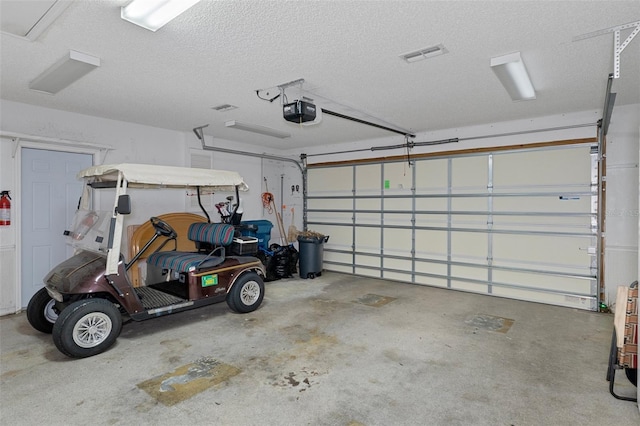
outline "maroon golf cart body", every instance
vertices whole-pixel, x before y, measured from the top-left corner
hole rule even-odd
[[[52,269],[44,279],[45,287],[35,294],[28,305],[27,314],[30,323],[37,330],[52,334],[54,343],[61,352],[71,357],[87,357],[103,352],[114,343],[121,329],[123,318],[140,321],[225,301],[233,311],[242,313],[251,312],[259,307],[264,297],[264,267],[256,257],[229,255],[228,248],[233,241],[235,230],[231,224],[198,223],[190,224],[187,237],[193,241],[193,251],[162,250],[168,244],[176,245],[177,234],[169,224],[156,217],[149,219],[156,233],[128,263],[120,253],[124,216],[130,213],[131,203],[127,188],[188,188],[200,191],[234,191],[239,200],[239,191],[249,189],[236,172],[136,164],[93,166],[82,171],[77,176],[85,180],[85,187],[73,226],[64,233],[75,248],[75,254]],[[114,211],[100,211],[91,209],[91,193],[100,188],[115,189]],[[142,286],[134,287],[127,271],[145,253],[146,275]],[[157,239],[163,240],[159,248],[151,254],[146,252]]]

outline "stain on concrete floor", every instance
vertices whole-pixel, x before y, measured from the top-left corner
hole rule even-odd
[[[513,324],[515,320],[506,318],[495,316],[483,314],[478,314],[467,320],[464,322],[469,325],[473,326],[477,328],[500,333],[507,333]]]
[[[159,342],[165,348],[160,356],[164,359],[170,364],[179,364],[182,360],[181,355],[192,345],[180,339],[167,339]]]
[[[308,378],[311,376],[316,376],[320,373],[313,371],[308,371],[304,368],[297,374],[294,372],[290,372],[279,380],[273,382],[272,385],[278,387],[287,387],[296,388],[299,392],[303,392],[312,386],[312,381]]]
[[[300,324],[296,324],[278,329],[293,346],[288,347],[281,352],[277,352],[266,355],[251,357],[249,367],[256,378],[263,377],[264,383],[280,389],[287,389],[296,393],[305,392],[314,386],[319,384],[321,377],[329,374],[329,367],[338,355],[335,350],[339,342],[336,336],[327,334],[317,328],[307,328]]]
[[[167,406],[171,406],[186,400],[199,393],[214,386],[227,381],[232,377],[240,373],[241,370],[233,366],[221,362],[212,358],[202,358],[192,363],[177,368],[171,372],[140,383],[136,385],[158,401]]]
[[[384,296],[373,294],[367,294],[354,301],[354,303],[358,303],[374,307],[380,307],[389,303],[397,299],[396,298]]]

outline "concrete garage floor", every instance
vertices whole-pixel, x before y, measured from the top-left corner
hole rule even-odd
[[[288,279],[268,283],[262,308],[250,314],[234,314],[223,304],[144,322],[126,324],[114,347],[99,356],[73,361],[57,351],[49,336],[32,330],[24,314],[0,318],[1,350],[0,425],[161,425],[638,425],[640,420],[637,404],[613,399],[605,379],[613,318],[609,315],[326,272],[315,280]],[[619,393],[635,396],[635,389],[618,370]]]

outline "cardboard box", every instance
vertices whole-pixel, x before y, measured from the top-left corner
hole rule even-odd
[[[638,344],[626,344],[619,350],[618,363],[620,367],[629,368],[638,368]]]
[[[638,328],[638,324],[631,323],[627,323],[626,325],[625,323],[624,338],[624,343],[627,344],[625,343],[637,344],[638,342],[636,341],[637,337]]]
[[[633,288],[628,288],[622,293],[626,293],[625,299],[626,303],[624,315],[624,326],[622,344],[618,340],[618,363],[621,367],[628,368],[638,368],[638,287]]]
[[[637,297],[631,298],[633,297],[629,297],[627,301],[626,310],[626,315],[629,316],[634,316],[635,318],[635,322],[637,322],[638,312],[638,308]]]

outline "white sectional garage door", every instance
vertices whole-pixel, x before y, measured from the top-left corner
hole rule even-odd
[[[590,142],[529,149],[489,151],[417,159],[366,163],[310,165],[308,171],[307,224],[309,229],[331,236],[324,248],[324,269],[362,275],[597,311],[598,292],[597,229],[598,186],[597,167],[597,150]]]

